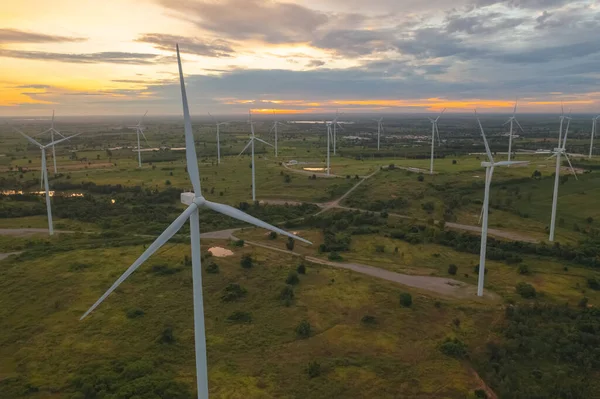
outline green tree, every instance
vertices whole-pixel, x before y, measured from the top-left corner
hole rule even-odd
[[[412,295],[408,293],[401,293],[399,299],[400,297],[400,304],[404,307],[411,307],[413,302],[412,297]]]

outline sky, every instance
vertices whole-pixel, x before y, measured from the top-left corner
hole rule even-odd
[[[560,112],[561,102],[575,113],[600,113],[600,2],[589,0],[225,0],[23,0],[3,3],[0,15],[0,116],[48,116],[54,109],[58,115],[136,115],[149,111],[149,115],[173,115],[182,113],[174,43],[180,46],[192,114],[231,114],[248,112],[288,114],[333,112],[390,114],[395,113],[466,112],[476,107],[483,112],[511,113],[516,97],[519,101],[519,112]]]

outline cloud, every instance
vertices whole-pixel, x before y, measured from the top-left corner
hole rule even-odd
[[[330,50],[334,50],[338,53],[350,57],[362,56],[378,52],[388,51],[394,47],[392,43],[393,33],[389,31],[379,30],[351,30],[345,29],[343,30],[336,30],[330,31],[312,42],[312,46]]]
[[[15,86],[15,88],[32,89],[47,89],[51,87],[52,86],[41,84],[29,84],[27,85],[23,85]]]
[[[174,52],[176,43],[178,42],[181,52],[203,56],[212,57],[231,57],[235,53],[229,42],[220,39],[209,41],[205,41],[192,37],[187,37],[156,33],[150,33],[139,36],[135,41],[152,44],[157,49]]]
[[[325,62],[321,60],[312,60],[306,64],[306,67],[312,68],[316,68],[325,65]]]
[[[0,29],[0,44],[13,43],[39,43],[62,42],[78,42],[88,40],[84,38],[50,35],[39,33],[18,30],[16,29]]]
[[[216,2],[185,0],[159,0],[160,4],[165,7],[181,14],[187,19],[192,21],[200,28],[231,39],[242,40],[252,39],[272,43],[294,43],[310,41],[316,29],[322,27],[329,19],[326,14],[297,4],[257,0],[227,0]]]
[[[470,34],[493,34],[505,30],[517,27],[529,19],[524,17],[516,18],[507,17],[503,13],[492,12],[494,13],[466,16],[463,14],[457,14],[448,16],[446,22],[446,31],[449,33],[454,33],[458,32]]]
[[[0,57],[15,58],[21,59],[75,63],[83,63],[87,64],[94,63],[102,63],[123,64],[144,65],[171,62],[170,58],[148,53],[107,52],[89,53],[82,54],[80,53],[54,53],[38,51],[27,51],[4,49],[0,48]]]

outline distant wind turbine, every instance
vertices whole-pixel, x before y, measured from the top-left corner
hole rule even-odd
[[[46,133],[50,133],[51,135],[51,142],[54,142],[54,134],[56,134],[63,138],[65,137],[62,133],[54,128],[55,111],[53,110],[51,122],[51,127],[48,129],[34,136],[35,137],[37,137]],[[53,145],[52,148],[53,163],[54,169],[54,174],[57,174],[57,167],[55,151],[55,147]]]
[[[142,167],[141,156],[140,137],[140,133],[141,134],[146,142],[146,143],[149,147],[149,144],[146,137],[144,133],[145,126],[141,125],[144,119],[148,112],[147,110],[145,113],[135,126],[129,128],[136,129],[137,139],[137,143],[138,161],[139,167],[140,169]]]
[[[39,147],[41,151],[42,165],[42,177],[45,188],[45,196],[47,211],[49,231],[49,236],[54,234],[52,218],[49,190],[48,175],[46,161],[46,149],[51,147],[54,148],[54,145],[79,135],[80,133],[67,137],[62,138],[45,145],[41,144],[32,138],[28,136],[21,131],[15,128],[15,132],[16,131],[23,136],[30,142],[35,145]]]
[[[330,148],[331,144],[330,144],[332,137],[332,123],[330,122],[323,122],[326,124],[327,130],[327,164],[326,173],[329,177],[330,173]]]
[[[240,153],[239,156],[243,154],[249,146],[251,147],[252,167],[252,200],[256,202],[256,195],[255,172],[255,151],[254,144],[255,140],[263,143],[272,147],[273,145],[259,138],[255,137],[254,127],[252,119],[252,114],[250,109],[249,114],[249,121],[251,129],[251,137],[248,143]]]
[[[494,162],[483,128],[479,119],[476,114],[477,119],[481,132],[483,138],[488,159],[488,162],[482,162],[481,165],[486,168],[486,174],[483,209],[483,219],[481,235],[481,240],[480,257],[478,283],[477,294],[479,297],[483,296],[483,291],[485,271],[486,250],[487,244],[488,219],[489,201],[490,187],[495,166],[508,166],[514,164],[525,164],[529,162],[525,161],[506,161]]]
[[[216,132],[217,146],[218,164],[220,164],[221,157],[220,154],[220,126],[225,125],[227,125],[231,122],[220,122],[213,117],[209,112],[208,114],[210,115],[216,125]]]
[[[556,157],[555,181],[553,194],[553,198],[551,220],[549,241],[553,242],[555,238],[555,227],[557,206],[558,194],[558,188],[560,180],[560,173],[561,155],[564,155],[568,162],[571,170],[577,181],[578,179],[577,175],[573,167],[566,151],[566,145],[571,117],[561,117],[561,129],[562,125],[563,119],[567,119],[567,125],[563,141],[558,143],[558,147],[554,149],[553,155],[549,158]],[[562,132],[560,134],[562,137]]]
[[[437,132],[438,138],[438,142],[440,142],[439,136],[439,132],[437,123],[440,118],[444,113],[446,109],[445,107],[440,114],[436,119],[429,118],[430,123],[431,121],[432,126],[431,153],[430,170],[430,174],[433,174],[434,154],[435,137],[435,133]]]
[[[344,129],[342,126],[339,122],[339,115],[340,115],[338,110],[336,110],[336,116],[334,120],[330,123],[333,125],[333,133],[332,137],[333,145],[333,154],[335,155],[337,154],[336,149],[337,151],[337,129],[338,125],[343,131]]]
[[[276,120],[275,120],[272,127],[271,126],[270,132],[274,131],[274,140],[275,156],[278,157],[278,125],[286,126],[285,125],[285,123],[280,122]]]
[[[513,127],[513,123],[516,123],[519,128],[520,128],[523,133],[524,131],[522,127],[516,118],[516,113],[518,100],[515,100],[513,115],[503,124],[505,125],[509,123],[510,123],[509,143],[508,152],[508,161],[512,160],[511,159],[512,151]]]
[[[198,162],[194,146],[194,141],[178,45],[177,53],[184,119],[184,123],[186,147],[186,158],[188,173],[194,189],[194,193],[181,193],[181,202],[188,206],[183,212],[146,250],[85,313],[80,320],[86,317],[108,297],[126,279],[135,271],[153,254],[181,229],[189,218],[190,222],[194,315],[195,350],[198,399],[208,399],[208,378],[205,324],[203,300],[199,216],[198,212],[200,208],[204,207],[239,220],[261,227],[309,244],[310,242],[262,221],[230,206],[209,201],[202,196],[201,183],[198,167]]]
[[[593,158],[592,157],[593,145],[594,138],[596,131],[596,127],[598,118],[600,118],[600,114],[592,119],[592,128],[590,146],[589,155],[589,159]]]
[[[378,123],[377,130],[378,128],[377,135],[377,149],[379,152],[380,148],[380,136],[383,131],[383,117],[379,118],[381,119],[374,119],[372,120]]]

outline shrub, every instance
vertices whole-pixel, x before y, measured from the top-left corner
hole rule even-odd
[[[162,276],[167,275],[171,275],[176,273],[180,271],[182,269],[176,268],[172,268],[165,264],[160,264],[158,265],[154,265],[151,270],[154,274]]]
[[[211,261],[206,268],[206,272],[208,273],[215,274],[219,273],[219,267],[216,263]]]
[[[237,240],[233,242],[233,245],[236,247],[243,247],[245,242],[243,241],[245,240]]]
[[[279,298],[284,301],[287,307],[288,306],[294,298],[295,294],[294,293],[293,286],[289,285],[285,285],[287,286],[283,287],[281,291],[280,290]]]
[[[516,292],[522,297],[528,299],[535,298],[536,296],[536,291],[534,287],[531,284],[523,282],[521,282],[516,285]]]
[[[252,316],[250,313],[241,311],[236,311],[227,317],[228,321],[236,323],[251,323],[252,321]]]
[[[166,180],[165,183],[165,185],[170,186],[171,185],[171,181],[170,180]]]
[[[328,259],[332,261],[340,261],[343,259],[339,253],[334,251],[329,254]]]
[[[138,308],[136,308],[128,310],[126,314],[127,318],[132,319],[140,317],[144,315],[145,314],[144,311]]]
[[[423,182],[424,180],[424,176],[421,174],[419,174],[417,178],[419,182]]]
[[[306,274],[306,268],[304,264],[300,264],[297,268],[297,273],[302,274]]]
[[[448,274],[452,275],[456,275],[458,268],[455,264],[450,264],[448,267]]]
[[[251,255],[249,254],[244,254],[241,259],[240,263],[242,267],[248,269],[253,267],[253,260]]]
[[[225,289],[223,294],[220,299],[225,302],[230,302],[235,301],[242,298],[247,294],[247,290],[239,285],[240,284],[230,283]]]
[[[412,295],[408,293],[401,293],[399,299],[400,297],[400,304],[405,307],[409,307],[411,306],[413,302],[412,299]]]
[[[307,371],[309,378],[314,378],[320,376],[321,372],[321,368],[320,364],[316,361],[311,361],[308,365]]]
[[[480,267],[481,266],[477,265],[474,268],[474,273],[478,275],[479,275],[479,271]],[[484,274],[487,274],[488,273],[488,269],[485,269]]]
[[[311,327],[310,323],[306,320],[302,320],[296,328],[295,331],[298,337],[303,338],[307,338],[310,336],[311,332]]]
[[[441,352],[448,356],[459,358],[465,357],[467,353],[466,349],[467,349],[466,345],[463,342],[456,338],[452,339],[446,337],[446,340],[441,344],[439,348]]]
[[[518,268],[519,274],[524,275],[528,275],[530,274],[530,270],[528,266],[529,265],[521,264]]]
[[[481,399],[487,399],[488,397],[488,396],[485,390],[481,389],[476,389],[474,392],[475,397]]]
[[[373,325],[377,323],[375,316],[370,315],[366,315],[362,317],[361,322],[366,325]]]
[[[593,278],[589,278],[587,281],[587,284],[590,289],[598,291],[599,289],[600,291],[600,283],[597,279]]]
[[[454,165],[458,164],[457,163],[457,160],[453,160],[452,163]]]
[[[587,308],[588,304],[588,298],[586,297],[584,297],[579,301],[578,306],[582,308]]]
[[[158,339],[159,344],[160,343],[167,344],[171,344],[175,343],[176,339],[175,338],[171,327],[166,327],[162,332]]]
[[[277,238],[277,233],[272,231],[272,232],[269,233],[268,238],[271,240],[273,240]]]
[[[70,271],[77,271],[89,268],[91,265],[84,263],[77,262],[70,265],[69,268]]]
[[[384,253],[385,251],[385,246],[383,245],[375,245],[375,252],[380,253]]]
[[[288,275],[285,281],[287,285],[288,284],[291,285],[295,285],[299,284],[300,280],[299,281],[298,273],[294,271],[291,271]]]
[[[293,238],[289,237],[288,237],[288,241],[286,243],[286,247],[289,251],[293,251],[295,244],[295,240]]]

